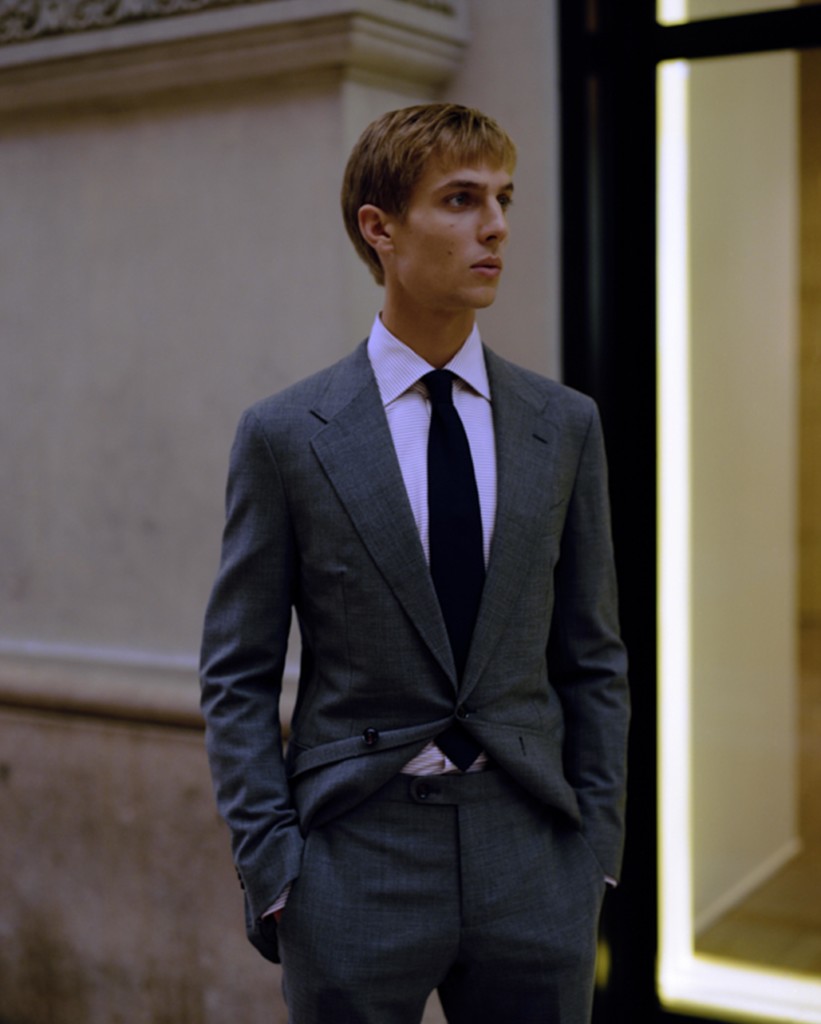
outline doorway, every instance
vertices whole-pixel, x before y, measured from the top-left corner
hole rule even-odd
[[[565,5],[563,21],[565,272],[565,379],[598,398],[608,439],[624,630],[631,656],[634,700],[628,847],[623,884],[606,910],[601,940],[606,964],[595,1018],[603,1023],[634,1019],[821,1021],[821,694],[821,560],[819,553],[821,451],[821,142],[821,5],[733,0],[622,4],[590,0],[581,12]]]

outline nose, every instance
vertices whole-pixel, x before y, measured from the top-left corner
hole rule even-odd
[[[509,226],[505,210],[501,203],[496,199],[488,200],[487,212],[482,224],[482,241],[504,241],[507,237],[509,230]]]

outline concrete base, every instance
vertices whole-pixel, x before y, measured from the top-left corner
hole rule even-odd
[[[227,832],[215,813],[201,734],[192,730],[127,724],[20,711],[3,711],[0,717],[0,819],[4,824],[0,846],[0,877],[8,879],[0,908],[0,1019],[5,1024],[114,1024],[224,1024],[229,1021],[265,1024],[284,1021],[277,969],[265,963],[247,943],[242,928],[241,894],[231,865]]]

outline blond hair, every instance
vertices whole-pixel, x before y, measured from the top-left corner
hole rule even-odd
[[[516,149],[510,138],[494,120],[477,110],[456,104],[437,103],[413,106],[389,112],[372,122],[361,135],[350,156],[344,174],[341,195],[344,223],[355,248],[379,284],[384,284],[384,275],[378,255],[362,236],[357,215],[363,205],[372,204],[389,214],[403,217],[407,210],[412,193],[432,157],[441,161],[445,169],[461,165],[491,164],[513,172],[516,161]]]

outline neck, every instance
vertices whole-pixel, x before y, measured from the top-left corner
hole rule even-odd
[[[402,317],[386,303],[381,314],[382,323],[391,333],[435,368],[443,368],[460,349],[470,334],[474,324],[475,316],[473,310],[461,310],[457,313],[418,313],[412,317]]]

